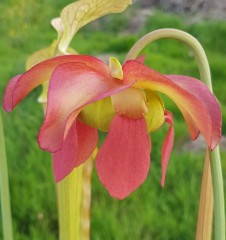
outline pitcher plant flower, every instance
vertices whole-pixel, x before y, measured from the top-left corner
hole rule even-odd
[[[88,239],[87,237],[90,233],[89,229],[90,215],[89,216],[91,201],[91,178],[93,162],[97,149],[90,155],[84,155],[84,150],[80,147],[80,152],[83,158],[87,158],[86,162],[69,174],[67,176],[64,180],[56,184],[57,190],[58,213],[59,217],[59,231],[60,239]],[[90,22],[110,13],[119,13],[125,10],[132,2],[131,0],[115,0],[111,1],[105,0],[79,0],[65,7],[61,12],[60,17],[54,19],[50,22],[57,32],[57,39],[54,40],[50,46],[40,50],[31,55],[27,60],[26,65],[26,70],[28,70],[38,63],[50,58],[61,55],[74,54],[79,54],[75,51],[79,51],[79,44],[75,45],[76,50],[69,47],[71,40],[79,29]],[[42,104],[44,112],[46,109],[47,97],[47,93],[49,85],[49,81],[47,81],[42,84],[42,91],[37,101]],[[79,126],[78,129],[84,128],[82,134],[89,140],[89,133],[91,130],[78,122]],[[73,228],[70,228],[71,224],[73,224]],[[71,214],[67,215],[69,211]],[[65,219],[62,222],[61,219]]]
[[[210,149],[212,150],[218,145],[221,135],[221,110],[215,97],[202,82],[189,76],[169,75],[163,75],[143,64],[143,57],[127,61],[121,66],[117,59],[110,57],[109,66],[95,57],[83,55],[60,56],[41,62],[26,72],[11,79],[5,91],[3,105],[5,111],[9,112],[33,89],[46,81],[50,81],[49,86],[45,119],[38,135],[38,143],[40,148],[53,153],[53,165],[56,182],[60,181],[76,167],[83,163],[96,147],[98,140],[98,134],[97,129],[108,133],[106,138],[97,155],[96,166],[99,178],[111,195],[119,199],[123,199],[140,186],[144,181],[148,174],[150,164],[151,142],[148,134],[158,129],[165,123],[169,124],[169,129],[162,146],[162,168],[161,185],[164,186],[166,171],[174,139],[173,116],[165,107],[159,93],[163,93],[175,102],[182,114],[188,127],[190,135],[193,140],[201,133]]]

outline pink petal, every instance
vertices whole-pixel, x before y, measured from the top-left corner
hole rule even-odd
[[[146,178],[148,174],[150,163],[150,159],[151,145],[149,136],[147,130],[146,122],[144,118],[138,119],[130,119],[116,115],[111,124],[110,130],[97,156],[96,165],[100,180],[112,196],[119,199],[123,199],[127,196],[142,184]]]
[[[169,124],[169,128],[166,136],[163,143],[162,148],[162,171],[161,184],[163,188],[164,186],[165,179],[166,175],[166,172],[169,160],[173,146],[174,140],[174,135],[173,120],[173,116],[171,112],[165,111],[165,122]]]
[[[217,100],[214,95],[210,92],[207,86],[202,82],[201,81],[191,77],[182,76],[174,75],[167,75],[168,78],[182,88],[194,95],[205,105],[208,110],[212,123],[212,142],[211,149],[214,149],[218,144],[220,140],[221,136],[221,129],[222,121],[221,110]]]
[[[176,84],[168,77],[164,76],[148,67],[136,61],[133,60],[126,62],[124,66],[123,65],[124,75],[123,82],[128,83],[132,81],[138,81],[132,86],[137,88],[148,89],[161,92],[165,94],[171,98],[176,104],[181,111],[187,122],[186,115],[189,115],[192,122],[188,123],[195,130],[199,129],[199,130],[203,135],[206,141],[210,148],[214,148],[216,140],[213,144],[212,135],[213,137],[212,121],[210,115],[209,110],[203,102],[202,98],[199,97]],[[215,101],[217,105],[218,104],[213,96],[211,101]],[[192,134],[195,135],[195,132]]]
[[[22,75],[18,75],[14,77],[13,77],[9,82],[4,93],[3,102],[3,107],[6,112],[10,112],[12,109],[12,96],[15,86],[19,80]]]
[[[77,126],[78,144],[78,154],[75,166],[76,167],[78,166],[89,158],[89,157],[93,152],[97,146],[98,142],[98,131],[95,129],[77,120]]]
[[[187,128],[188,127],[191,139],[193,140],[197,139],[198,135],[199,137],[200,132],[192,118],[189,112],[184,108],[182,107],[184,106],[180,106],[180,108],[183,113],[184,118],[187,124]]]
[[[58,182],[60,181],[70,173],[71,173],[75,166],[77,158],[78,150],[78,142],[77,129],[76,120],[73,125],[71,127],[60,151],[56,152],[52,154],[53,160],[53,167],[54,171],[55,181]]]
[[[64,139],[66,137],[67,133],[78,114],[84,106],[95,101],[99,100],[123,90],[131,86],[133,84],[127,85],[123,85],[121,81],[112,78],[111,76],[96,70],[84,64],[78,63],[65,63],[57,67],[54,71],[51,77],[48,95],[48,100],[46,116],[38,137],[39,146],[47,151],[54,152],[60,150]]]
[[[58,182],[65,178],[68,174],[72,172],[72,170],[81,164],[88,159],[88,158],[92,153],[96,147],[98,142],[98,135],[97,130],[86,125],[77,120],[72,124],[72,125],[60,151],[53,153],[53,164],[55,179],[56,182]]]
[[[5,91],[3,102],[3,106],[6,111],[10,111],[31,91],[36,87],[42,83],[49,80],[54,69],[55,68],[62,63],[77,62],[83,63],[105,74],[109,74],[108,66],[98,59],[93,57],[82,55],[68,55],[64,56],[59,56],[42,62],[36,65],[32,68],[20,76],[20,78],[17,76],[12,79],[8,85]]]

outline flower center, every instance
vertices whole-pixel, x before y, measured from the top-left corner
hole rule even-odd
[[[131,118],[137,119],[143,117],[148,111],[147,102],[145,94],[142,90],[136,89],[131,87],[131,88],[125,90],[116,94],[111,96],[112,104],[117,114]],[[109,67],[111,74],[112,77],[122,80],[123,78],[123,74],[122,67],[118,60],[115,58],[111,57],[109,60]]]
[[[144,115],[148,112],[148,108],[145,94],[142,90],[136,89],[131,87],[131,88],[125,90],[116,94],[111,96],[112,104],[117,114],[128,117],[129,118],[137,119],[146,116]]]

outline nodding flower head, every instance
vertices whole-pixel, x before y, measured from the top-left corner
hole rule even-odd
[[[41,148],[52,153],[55,177],[56,181],[60,181],[76,167],[85,161],[97,146],[98,138],[97,129],[108,133],[106,138],[97,155],[96,166],[100,180],[112,196],[121,199],[127,196],[143,183],[147,176],[150,164],[151,142],[149,133],[158,129],[165,123],[169,125],[168,132],[162,145],[162,170],[161,185],[164,186],[166,171],[174,139],[173,116],[165,107],[159,93],[164,94],[173,100],[180,110],[188,127],[192,139],[196,139],[200,132],[210,149],[214,149],[219,142],[221,135],[221,110],[215,97],[201,81],[188,76],[168,75],[163,75],[144,65],[142,58],[127,61],[122,67],[115,57],[110,59],[109,65],[94,57],[83,55],[60,56],[41,62],[23,74],[15,77],[9,82],[5,92],[3,104],[5,110],[10,111],[33,89],[43,83],[49,81],[47,107],[44,121],[38,136],[38,143]]]

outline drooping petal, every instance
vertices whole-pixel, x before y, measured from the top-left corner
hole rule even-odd
[[[205,105],[208,110],[212,123],[212,144],[211,148],[214,149],[217,145],[219,142],[221,135],[222,118],[221,114],[221,110],[218,102],[214,95],[210,92],[207,86],[202,82],[201,81],[191,77],[174,75],[167,75],[168,78],[182,88],[194,95]]]
[[[70,173],[73,169],[81,164],[88,159],[96,147],[98,142],[98,135],[97,130],[88,126],[84,124],[79,121],[75,120],[70,129],[60,151],[53,153],[53,164],[55,179],[56,183],[60,181]]]
[[[60,151],[56,152],[52,154],[53,160],[53,167],[54,171],[55,181],[58,182],[60,181],[70,173],[72,172],[76,163],[78,152],[78,140],[77,131],[76,120],[73,125],[72,125],[64,142]]]
[[[68,55],[66,56],[59,56],[42,62],[36,65],[26,72],[19,77],[21,78],[17,79],[16,84],[14,78],[10,80],[10,81],[6,88],[4,96],[3,103],[4,109],[8,112],[12,110],[20,101],[36,87],[42,83],[49,80],[51,75],[56,67],[61,64],[66,63],[75,62],[79,63],[83,63],[90,67],[91,67],[105,74],[109,74],[109,70],[107,65],[97,58],[84,55]]]
[[[200,132],[196,125],[194,120],[192,118],[189,112],[184,108],[182,107],[184,106],[180,106],[180,110],[183,112],[183,116],[187,124],[187,128],[188,127],[191,139],[193,140],[197,139],[198,135],[199,137]]]
[[[97,169],[100,180],[112,196],[119,199],[123,199],[127,196],[142,184],[146,178],[148,174],[150,163],[150,157],[151,145],[147,129],[145,118],[135,119],[130,119],[116,115],[112,122],[108,135],[99,151],[96,162]]]
[[[98,131],[95,129],[77,120],[77,126],[78,144],[78,154],[75,166],[76,167],[78,166],[89,158],[89,157],[93,152],[97,146],[98,142]]]
[[[213,133],[211,117],[207,108],[199,98],[184,89],[176,84],[168,78],[140,63],[133,60],[126,62],[124,66],[123,65],[124,75],[123,82],[128,83],[132,81],[138,81],[132,86],[135,87],[145,89],[149,89],[153,91],[158,91],[163,93],[170,97],[174,101],[185,117],[185,114],[189,114],[193,122],[203,135],[209,147],[212,149],[214,145],[212,139]]]
[[[173,146],[174,140],[174,136],[173,119],[173,115],[169,111],[165,111],[165,122],[169,124],[169,128],[166,136],[163,143],[162,148],[162,171],[161,184],[163,188],[164,186],[166,174],[166,172],[170,156]]]
[[[11,107],[14,104],[12,103],[13,99],[12,97],[14,89],[17,83],[21,77],[23,75],[17,75],[11,79],[8,84],[4,93],[3,100],[3,107],[6,112],[10,112],[12,110]]]
[[[82,27],[90,22],[94,20],[110,13],[118,13],[124,11],[129,4],[131,4],[131,0],[115,0],[111,1],[107,0],[81,0],[74,3],[70,4],[63,9],[61,13],[61,17],[64,28],[64,32],[59,45],[59,49],[63,52],[65,52],[67,48],[75,33]]]
[[[76,63],[67,63],[59,66],[55,69],[51,77],[48,95],[48,100],[46,116],[38,137],[39,146],[43,149],[52,152],[60,150],[62,143],[75,119],[83,107],[88,104],[97,101],[130,87],[132,85],[124,85],[119,81],[110,77],[110,74],[108,75],[98,71],[84,64]]]

